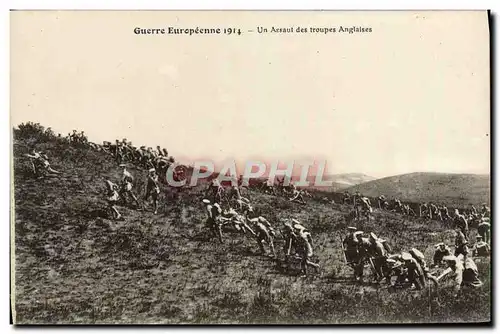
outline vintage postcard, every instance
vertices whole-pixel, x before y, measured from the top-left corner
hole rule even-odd
[[[11,126],[12,130],[11,305],[14,324],[336,324],[491,323],[490,148],[490,17],[486,11],[11,11]]]

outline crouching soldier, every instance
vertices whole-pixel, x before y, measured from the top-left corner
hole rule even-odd
[[[451,249],[445,244],[444,243],[440,243],[436,245],[435,246],[435,252],[433,258],[433,264],[436,268],[437,267],[442,265],[443,258],[446,256],[452,255]]]
[[[265,218],[261,217],[257,217],[249,220],[253,225],[253,229],[255,233],[254,233],[260,249],[263,255],[267,254],[266,253],[263,242],[267,243],[270,248],[273,257],[275,258],[276,254],[273,242],[273,238],[275,234],[269,222]]]
[[[409,252],[412,256],[418,263],[420,266],[422,270],[424,279],[423,284],[424,287],[426,284],[425,278],[432,280],[437,286],[437,278],[431,274],[429,269],[426,263],[424,254],[419,251],[418,249],[414,248],[412,248]]]
[[[470,287],[477,288],[482,286],[482,282],[479,280],[477,267],[474,262],[471,258],[465,258],[464,262],[464,257],[461,253],[458,257],[452,255],[443,257],[443,259],[446,263],[448,268],[437,278],[438,281],[444,279],[442,278],[448,277],[453,279],[453,284],[454,296],[456,297],[461,289],[464,287]]]
[[[483,237],[479,235],[477,236],[476,237],[476,242],[473,248],[472,252],[473,256],[477,256],[482,257],[491,255],[490,254],[490,247],[487,243],[483,241]]]
[[[417,261],[412,257],[410,253],[406,252],[402,252],[401,259],[403,260],[404,266],[403,270],[397,280],[397,284],[401,285],[407,282],[410,286],[414,285],[416,290],[420,290],[425,287],[425,279],[423,271],[421,267]]]

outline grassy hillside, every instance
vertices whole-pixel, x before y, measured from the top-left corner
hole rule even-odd
[[[343,262],[339,239],[345,230],[344,216],[349,208],[310,200],[307,206],[291,203],[285,199],[251,191],[248,195],[257,209],[274,224],[279,227],[283,218],[296,217],[311,229],[314,239],[315,258],[322,266],[321,272],[306,278],[297,277],[298,263],[288,269],[283,263],[259,254],[256,240],[230,231],[225,232],[226,243],[221,245],[209,239],[203,224],[205,218],[199,189],[186,189],[178,194],[168,190],[161,195],[162,206],[158,215],[154,215],[147,206],[145,212],[119,206],[125,221],[108,220],[105,210],[103,177],[119,180],[119,169],[109,155],[88,149],[71,147],[68,143],[50,138],[27,136],[16,132],[14,142],[15,238],[16,322],[27,324],[56,323],[289,323],[458,322],[489,321],[490,297],[489,260],[483,259],[477,263],[485,286],[481,290],[464,293],[457,301],[452,299],[446,286],[429,296],[428,292],[408,291],[389,292],[386,285],[357,284],[351,280],[352,272]],[[434,244],[440,241],[453,243],[453,233],[437,222],[405,218],[391,213],[375,212],[373,222],[358,225],[366,231],[372,231],[390,241],[396,252],[415,246],[431,258]],[[63,171],[62,176],[33,179],[27,172],[27,160],[21,156],[33,147],[47,152],[54,168]],[[146,171],[129,167],[136,178],[135,190],[143,194]],[[275,241],[279,258],[284,259],[283,240],[279,235]]]
[[[479,205],[484,202],[490,204],[490,175],[460,174],[432,173],[411,173],[379,179],[351,187],[346,189],[352,193],[359,191],[363,194],[369,196],[376,197],[382,194],[391,197],[398,197],[403,200],[414,202],[419,202],[430,201],[447,204],[453,206],[465,206],[470,204]]]

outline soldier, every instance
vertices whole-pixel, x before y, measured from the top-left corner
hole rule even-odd
[[[436,266],[440,266],[442,263],[443,257],[446,256],[452,255],[451,250],[447,245],[443,243],[438,243],[440,244],[435,245],[435,252],[433,258],[433,265]]]
[[[440,208],[440,210],[441,216],[443,220],[447,220],[451,219],[451,215],[450,217],[449,212],[447,206],[443,205]]]
[[[222,220],[226,220],[225,216],[226,217],[228,217],[228,221],[230,221],[234,226],[236,230],[241,231],[245,234],[248,231],[253,235],[255,236],[255,232],[252,229],[246,222],[246,218],[239,214],[232,208],[231,208],[223,214],[225,217],[222,217]]]
[[[313,255],[313,243],[311,235],[309,231],[305,228],[301,228],[295,230],[297,244],[296,245],[297,252],[301,258],[301,270],[304,278],[307,274],[307,266],[311,266],[317,269],[319,268],[319,264],[315,263],[310,260]]]
[[[362,197],[356,200],[358,204],[354,207],[356,208],[356,216],[359,220],[359,218],[361,214],[369,221],[370,221],[370,214],[373,210],[371,206],[370,199],[367,197]]]
[[[442,221],[442,218],[439,210],[437,206],[432,202],[431,202],[429,206],[429,210],[430,212],[431,218],[433,217],[437,217],[438,219]]]
[[[473,256],[483,257],[484,256],[489,256],[490,254],[490,247],[487,243],[483,241],[483,237],[477,234],[476,238],[476,242],[474,246],[473,247],[472,252]]]
[[[479,214],[478,213],[477,210],[473,204],[470,204],[470,208],[469,210],[470,214],[475,215]]]
[[[258,217],[249,220],[253,225],[255,233],[254,233],[258,243],[261,251],[264,256],[266,253],[263,242],[266,242],[269,246],[271,250],[272,254],[275,259],[276,253],[274,248],[273,239],[275,233],[270,224],[264,217]]]
[[[422,279],[424,280],[423,285],[424,286],[426,285],[425,278],[427,278],[431,280],[436,284],[437,284],[437,278],[432,275],[426,263],[424,254],[417,249],[416,248],[412,248],[409,252],[412,256],[418,263],[422,269],[423,275]]]
[[[349,204],[351,201],[351,197],[348,191],[345,191],[343,197],[343,202],[344,206],[345,204]]]
[[[347,236],[345,238],[342,243],[344,250],[346,264],[353,267],[358,261],[358,241],[355,235],[354,234],[358,228],[354,227],[349,227],[347,228],[349,232]]]
[[[70,138],[71,142],[77,142],[78,140],[78,135],[77,130],[73,129],[75,130],[71,130],[74,131],[70,134]]]
[[[120,192],[120,194],[125,201],[126,201],[126,195],[130,196],[135,202],[138,208],[140,205],[138,199],[132,191],[133,183],[133,177],[130,172],[126,169],[126,165],[122,164],[121,163],[120,167],[123,167],[123,171],[122,182]]]
[[[222,218],[221,220],[222,209],[218,203],[211,204],[210,200],[206,199],[203,199],[203,202],[206,206],[207,214],[207,218],[206,225],[210,230],[213,234],[213,236],[217,237],[220,243],[223,243],[222,230]]]
[[[208,186],[206,193],[212,196],[214,202],[221,202],[222,200],[222,196],[224,192],[224,189],[220,183],[217,179],[213,179],[209,185]]]
[[[375,279],[378,283],[383,279],[385,275],[383,274],[387,272],[387,256],[385,248],[374,233],[372,232],[369,239],[371,244],[369,251],[369,255],[373,258],[373,263],[376,277]]]
[[[416,216],[416,214],[412,208],[411,208],[409,204],[405,204],[404,207],[404,208],[406,215],[411,216]]]
[[[384,195],[380,195],[378,198],[378,205],[380,210],[384,209],[383,208],[383,204],[386,200],[386,197]]]
[[[396,212],[403,213],[403,206],[401,202],[398,198],[394,198],[393,203],[393,209],[392,211]]]
[[[292,202],[295,201],[296,201],[302,204],[306,204],[305,199],[304,201],[302,190],[295,189],[294,188],[293,193],[292,197],[288,200]]]
[[[371,244],[369,238],[363,237],[363,231],[357,231],[353,233],[358,242],[358,262],[355,268],[354,275],[356,281],[360,281],[362,279],[363,275],[364,263],[369,259]]]
[[[407,280],[410,285],[414,285],[416,290],[420,290],[425,287],[425,279],[423,271],[419,263],[412,257],[410,253],[406,252],[402,252],[401,258],[404,262],[404,270],[402,274],[398,278],[397,282],[400,284],[404,283]]]
[[[158,145],[156,148],[157,151],[156,152],[157,156],[162,157],[164,156],[164,153],[162,151],[160,146]]]
[[[473,260],[470,258],[464,258],[462,254],[457,257],[452,255],[442,258],[446,263],[448,267],[437,279],[438,281],[442,279],[447,276],[453,278],[454,282],[453,286],[455,297],[457,296],[462,287],[470,287],[477,288],[483,285],[479,278],[477,267]]]
[[[483,203],[482,205],[481,212],[481,216],[484,217],[488,217],[489,219],[490,215],[490,208],[485,204],[487,203]]]
[[[147,201],[151,195],[153,202],[154,210],[154,214],[157,214],[158,202],[158,197],[160,193],[160,190],[158,180],[158,176],[154,168],[153,168],[148,171],[148,173],[147,184],[145,198],[144,196],[144,201]]]
[[[119,189],[117,185],[112,182],[108,180],[105,180],[107,193],[107,200],[109,208],[111,209],[114,214],[112,218],[118,220],[122,218],[122,216],[119,212],[116,207],[116,205],[119,199],[119,195],[117,191]]]
[[[34,148],[30,154],[26,154],[25,156],[30,157],[33,170],[33,171],[35,175],[41,175],[40,171],[43,169],[44,170],[49,173],[54,174],[61,174],[61,172],[54,169],[50,166],[47,155],[41,152],[37,152]]]
[[[457,255],[461,254],[465,257],[466,257],[468,253],[467,240],[460,228],[456,228],[455,233],[456,234],[455,239],[455,251],[454,256],[459,256]]]
[[[296,242],[297,236],[291,222],[287,221],[284,224],[284,229],[283,234],[285,241],[284,254],[285,252],[285,260],[287,263],[292,251],[292,247],[296,248]]]
[[[482,218],[477,228],[478,229],[478,233],[481,237],[482,236],[483,241],[489,244],[491,240],[490,227],[490,222],[489,218]]]
[[[455,209],[454,212],[455,216],[454,218],[455,226],[459,228],[460,228],[466,239],[468,238],[468,232],[469,232],[467,219],[466,219],[464,215],[460,214],[458,209]]]
[[[360,192],[358,191],[356,191],[353,197],[353,198],[352,202],[355,207],[357,206],[362,196]]]

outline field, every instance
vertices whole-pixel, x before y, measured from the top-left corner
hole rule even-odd
[[[344,217],[349,208],[312,199],[305,205],[291,203],[284,198],[263,194],[252,190],[247,193],[255,207],[279,229],[284,218],[298,218],[312,231],[316,259],[321,265],[321,271],[304,278],[297,277],[298,263],[288,267],[283,262],[283,240],[279,235],[275,241],[279,261],[259,254],[258,244],[247,236],[227,231],[222,245],[209,238],[204,226],[205,216],[200,188],[184,189],[179,195],[168,191],[160,197],[163,204],[158,215],[153,215],[149,206],[144,212],[120,206],[125,221],[110,221],[105,213],[104,190],[104,177],[117,181],[121,174],[111,156],[90,149],[73,147],[61,140],[39,136],[22,134],[16,131],[14,137],[15,270],[15,322],[21,324],[108,324],[113,323],[188,324],[315,324],[459,322],[489,322],[491,297],[489,259],[479,259],[477,263],[484,286],[480,290],[464,292],[457,300],[450,297],[449,286],[443,285],[436,291],[389,291],[387,285],[372,285],[366,278],[363,284],[353,283],[351,270],[344,265],[340,244],[346,225]],[[393,213],[374,211],[374,221],[357,226],[367,232],[372,231],[390,241],[395,251],[417,247],[431,260],[434,245],[441,240],[453,245],[453,232],[438,222],[403,217]],[[28,172],[28,160],[21,156],[34,147],[48,153],[52,166],[64,173],[60,176],[35,179]],[[143,195],[146,172],[131,166],[130,170],[136,177],[135,191]]]

